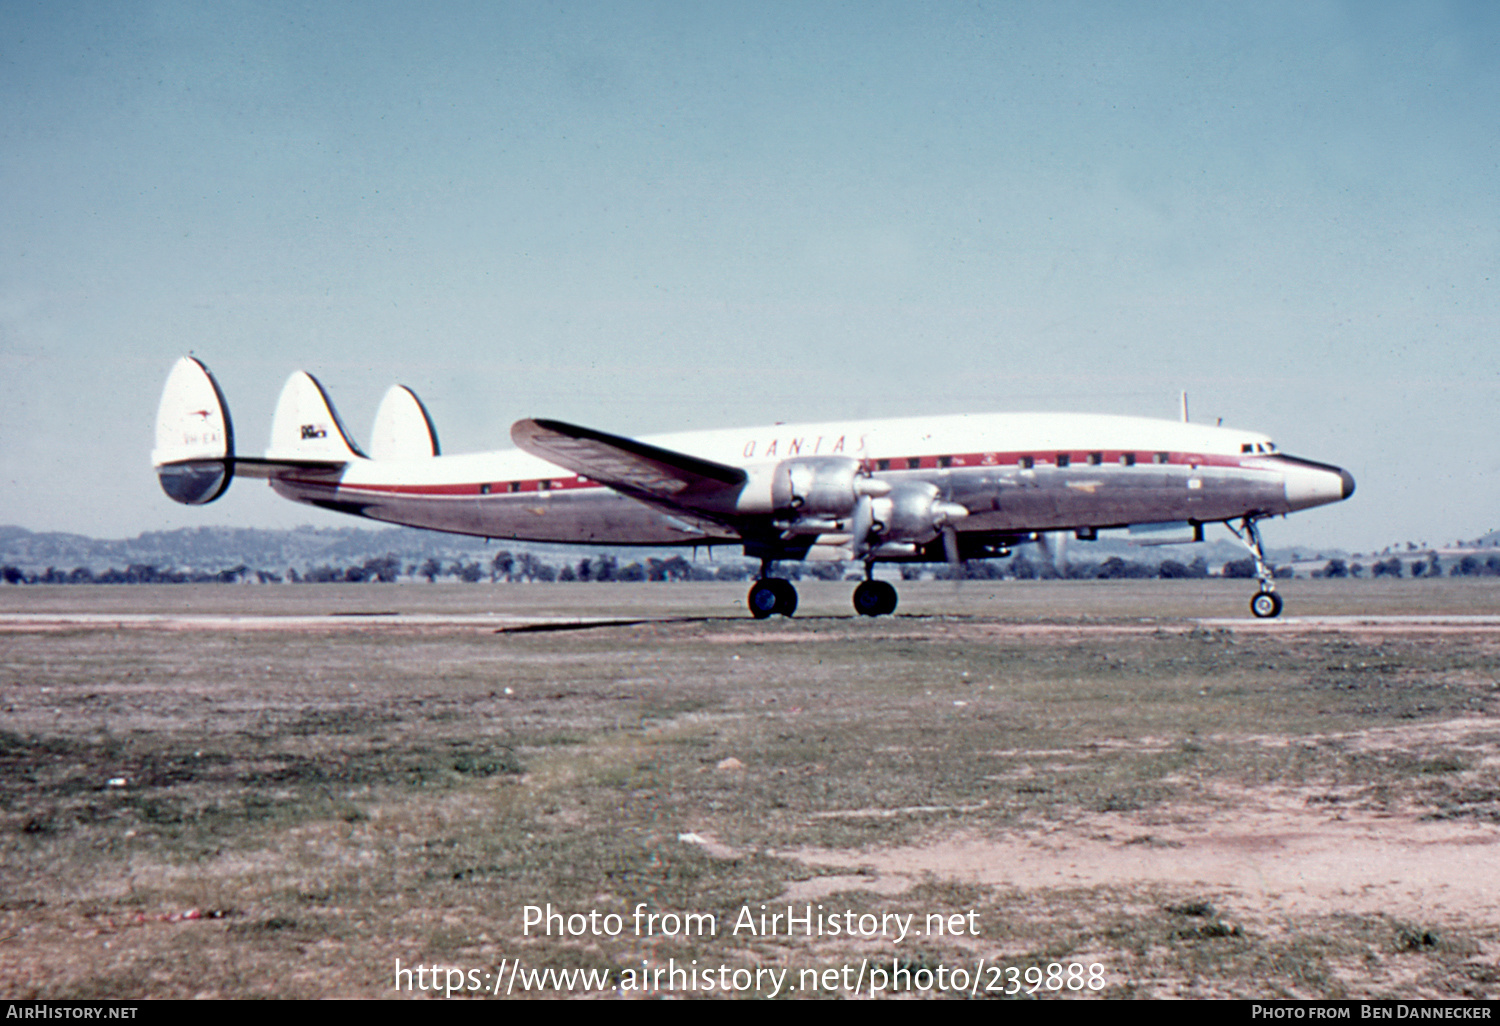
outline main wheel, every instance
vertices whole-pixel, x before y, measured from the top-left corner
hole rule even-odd
[[[895,610],[898,599],[895,587],[887,582],[875,580],[865,580],[857,586],[853,595],[853,604],[857,614],[870,617],[890,614]]]
[[[795,588],[789,581],[782,579],[770,579],[768,582],[777,594],[777,603],[775,611],[781,615],[789,618],[793,616],[798,606],[798,594]]]
[[[1282,612],[1282,600],[1276,592],[1263,591],[1258,593],[1251,599],[1250,606],[1253,615],[1258,618],[1275,618]]]
[[[782,579],[767,578],[755,581],[747,597],[747,604],[753,616],[757,619],[764,619],[778,613],[788,617],[792,616],[797,608],[798,600],[797,592],[791,583]]]
[[[764,619],[770,617],[776,610],[779,601],[779,597],[772,580],[762,579],[755,582],[752,586],[747,597],[747,606],[755,619]]]

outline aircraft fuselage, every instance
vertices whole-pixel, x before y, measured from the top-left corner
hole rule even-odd
[[[997,414],[779,426],[654,436],[641,441],[745,469],[813,456],[854,456],[870,476],[895,482],[931,481],[943,499],[968,508],[960,533],[1024,534],[1037,531],[1093,529],[1182,521],[1200,523],[1282,514],[1338,500],[1352,491],[1352,479],[1339,468],[1279,454],[1265,435],[1226,428],[1128,417],[1058,414]],[[740,536],[716,524],[655,508],[527,453],[516,450],[402,461],[357,461],[336,480],[286,475],[271,479],[279,495],[392,523],[479,536],[526,541],[654,546],[736,542]]]

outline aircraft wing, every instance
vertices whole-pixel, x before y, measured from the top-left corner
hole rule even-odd
[[[523,450],[641,501],[671,510],[705,516],[716,523],[733,526],[739,518],[732,515],[735,499],[748,477],[742,469],[560,421],[527,418],[512,425],[512,440]]]

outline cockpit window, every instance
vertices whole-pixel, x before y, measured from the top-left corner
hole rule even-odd
[[[1248,443],[1242,443],[1241,452],[1246,454],[1254,452],[1254,444],[1246,442]]]

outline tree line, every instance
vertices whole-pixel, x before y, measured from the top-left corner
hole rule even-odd
[[[395,582],[403,577],[435,583],[442,578],[467,583],[748,581],[759,573],[759,564],[749,560],[703,565],[678,555],[622,562],[614,555],[605,554],[557,564],[526,551],[501,550],[488,561],[428,558],[422,562],[405,562],[392,553],[341,566],[331,562],[278,572],[251,568],[243,563],[219,571],[183,570],[138,563],[97,572],[83,566],[67,570],[27,571],[12,565],[0,566],[0,579],[8,585],[238,583],[251,580],[264,584]],[[1226,562],[1215,575],[1202,555],[1186,563],[1173,559],[1137,562],[1113,555],[1101,561],[1069,562],[1059,565],[1019,552],[1009,559],[971,560],[957,568],[957,577],[976,580],[1072,579],[1077,580],[1247,578],[1255,577],[1254,562],[1248,558]],[[1368,565],[1335,557],[1309,576],[1328,579],[1500,576],[1500,553],[1483,558],[1468,554],[1445,565],[1434,552],[1413,561],[1393,556]],[[785,562],[777,565],[777,575],[792,579],[838,580],[863,576],[858,564]],[[954,569],[909,563],[902,567],[902,577],[911,581],[928,574],[952,578]],[[1274,567],[1277,578],[1292,578],[1292,567]]]

